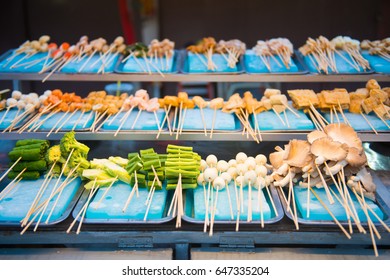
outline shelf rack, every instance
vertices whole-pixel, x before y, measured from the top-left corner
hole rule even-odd
[[[379,82],[390,82],[390,75],[376,74],[344,75],[329,75],[307,74],[298,75],[296,74],[165,74],[164,77],[158,74],[119,74],[115,73],[98,75],[100,74],[53,74],[48,81],[86,81],[111,82],[115,81],[130,82],[192,82],[196,81],[209,82],[365,82],[371,79],[375,79]],[[28,73],[0,73],[0,80],[25,81],[41,81],[45,76],[44,74]]]
[[[230,133],[220,132],[214,132],[212,140],[209,136],[205,136],[203,132],[182,132],[178,139],[176,140],[176,133],[170,135],[168,131],[165,131],[161,133],[158,139],[156,139],[157,131],[142,132],[138,131],[133,132],[129,131],[123,131],[114,136],[115,132],[112,131],[108,132],[77,132],[77,140],[94,140],[98,141],[105,140],[152,141],[242,141],[252,142],[256,143],[251,136],[242,135],[242,132],[234,132]],[[47,132],[31,132],[33,133],[24,132],[20,134],[16,132],[10,132],[0,133],[1,140],[16,140],[28,138],[32,138],[54,140],[60,140],[65,132],[53,133],[48,137],[45,136],[49,133]],[[307,132],[279,132],[265,133],[261,133],[263,142],[268,141],[288,141],[294,139],[299,139],[303,140],[307,139]],[[357,133],[363,142],[390,142],[390,133],[380,133],[377,135],[373,133]]]
[[[41,244],[70,244],[74,246],[87,246],[93,244],[106,245],[110,244],[122,248],[151,248],[156,245],[161,246],[173,244],[176,252],[176,259],[188,259],[191,244],[205,244],[233,248],[253,248],[257,245],[272,244],[286,245],[290,244],[315,245],[369,246],[371,242],[369,236],[361,234],[354,234],[352,239],[348,240],[336,226],[323,228],[302,226],[300,231],[295,230],[291,221],[286,218],[276,224],[263,229],[255,227],[244,228],[239,232],[235,232],[233,228],[220,228],[216,226],[214,235],[210,237],[200,229],[185,223],[180,230],[172,230],[173,224],[155,228],[148,227],[143,225],[122,227],[110,226],[85,226],[80,234],[66,234],[65,230],[73,219],[70,217],[61,224],[45,228],[36,233],[27,232],[24,236],[19,236],[20,229],[0,227],[0,244],[34,245]],[[292,83],[321,82],[365,82],[370,79],[375,79],[379,82],[390,82],[390,75],[373,74],[357,75],[325,75],[307,74],[303,75],[259,74],[241,74],[233,75],[211,74],[167,74],[163,77],[156,74],[118,74],[114,73],[101,75],[91,74],[53,74],[49,81],[112,82],[119,81],[126,82],[191,82],[196,81],[226,83],[243,82],[285,82]],[[77,132],[77,140],[93,140],[102,141],[106,140],[151,141],[175,141],[175,135],[170,135],[165,130],[156,140],[156,131],[148,132],[121,132],[114,138],[114,132]],[[214,132],[213,138],[206,137],[202,132],[183,132],[179,137],[178,141],[253,141],[252,137],[248,138],[240,132],[228,133]],[[45,75],[22,73],[0,73],[0,80],[12,80],[15,88],[23,81],[41,81]],[[306,132],[275,132],[262,134],[263,141],[287,141],[291,139],[306,139]],[[28,138],[37,138],[46,139],[47,132],[22,133],[10,132],[0,134],[0,140],[15,140]],[[360,138],[366,142],[390,142],[390,133],[381,133],[377,136],[373,133],[359,133]],[[390,236],[384,233],[381,240],[377,240],[377,245],[390,246]],[[64,132],[52,134],[47,139],[58,140],[63,136]],[[380,232],[385,232],[380,228]]]

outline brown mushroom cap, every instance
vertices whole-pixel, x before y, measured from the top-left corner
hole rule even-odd
[[[291,166],[293,167],[297,167],[301,168],[305,166],[310,163],[312,159],[312,155],[310,152],[310,143],[306,141],[302,140],[297,140],[295,139],[290,141],[288,154],[286,159],[286,163]]]
[[[351,147],[348,148],[348,149],[348,153],[346,159],[346,160],[350,166],[355,167],[359,167],[364,165],[367,163],[367,159],[364,151],[363,150],[360,154],[357,148]]]
[[[311,146],[311,153],[318,157],[318,156],[322,156],[323,157],[327,160],[336,161],[340,161],[346,158],[347,154],[347,150],[345,148],[342,144],[342,143],[334,141],[331,138],[327,137],[325,138],[321,138],[314,141]]]
[[[269,157],[270,162],[274,169],[278,169],[283,163],[285,155],[285,151],[278,151],[270,154]]]
[[[352,127],[343,123],[333,123],[335,124],[331,124],[327,125],[324,129],[324,132],[331,138],[335,141],[338,142],[348,145],[348,147],[352,147],[357,148],[360,154],[363,150],[362,143],[360,139],[357,134]]]
[[[322,131],[318,130],[315,130],[311,132],[307,135],[308,142],[311,144],[316,140],[321,138],[328,137],[326,133]]]

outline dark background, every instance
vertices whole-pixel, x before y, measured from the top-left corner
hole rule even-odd
[[[246,43],[250,49],[260,39],[267,39],[280,36],[289,38],[296,48],[300,47],[309,36],[316,37],[323,35],[330,39],[338,35],[350,36],[357,39],[381,39],[390,36],[390,1],[382,0],[367,1],[353,0],[322,0],[318,1],[302,0],[291,1],[263,0],[259,1],[251,0],[215,0],[211,1],[201,0],[194,1],[186,0],[160,0],[155,14],[158,18],[160,38],[168,38],[176,42],[176,46],[180,48],[205,36],[214,36],[217,40],[238,38]],[[119,15],[118,0],[81,0],[77,1],[63,0],[14,0],[12,1],[2,1],[0,12],[0,54],[17,47],[27,39],[34,40],[45,34],[51,35],[52,41],[60,43],[64,40],[74,44],[83,35],[87,35],[91,38],[103,37],[110,41],[123,33]],[[82,94],[94,89],[100,89],[104,85],[99,83],[48,82],[43,85],[39,82],[26,82],[24,88],[40,92],[48,88],[60,87],[65,90],[74,90]],[[283,88],[289,88],[303,86],[316,89],[331,88],[342,84],[318,83],[314,84],[282,84]],[[139,18],[138,7],[142,6],[142,0],[128,0],[128,6],[135,8],[133,16]],[[343,85],[351,89],[364,85],[355,83]],[[10,87],[11,83],[7,81],[0,81],[1,88]],[[136,21],[137,33],[140,33],[140,21]]]

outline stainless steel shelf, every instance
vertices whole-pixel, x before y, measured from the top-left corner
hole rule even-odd
[[[121,74],[114,73],[110,74],[105,74],[101,75],[97,74],[53,74],[48,81],[98,81],[102,82],[115,81],[144,82],[192,82],[196,81],[211,82],[365,82],[370,79],[375,79],[379,82],[390,82],[390,75],[374,74],[350,75],[320,75],[312,74],[302,75],[262,74],[167,74],[163,77],[158,74]],[[45,76],[45,74],[25,73],[0,73],[0,80],[31,81],[41,81]]]
[[[144,141],[248,141],[255,142],[251,136],[248,137],[240,132],[228,133],[214,132],[212,139],[200,132],[184,132],[176,139],[176,134],[169,135],[169,132],[162,132],[157,140],[156,137],[157,133],[156,131],[144,132],[133,132],[125,131],[120,133],[115,137],[113,132],[77,132],[77,140],[123,140]],[[47,132],[35,132],[29,133],[24,132],[20,134],[16,132],[8,132],[4,133],[0,133],[0,140],[16,140],[29,138],[33,138],[53,140],[60,140],[65,132],[53,133],[48,137],[46,137]],[[262,133],[262,141],[288,141],[292,139],[306,139],[307,132],[276,132],[272,133]],[[359,136],[363,142],[390,142],[390,133],[380,133],[377,135],[373,133],[359,133]]]

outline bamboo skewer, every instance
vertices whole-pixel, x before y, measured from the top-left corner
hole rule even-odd
[[[334,221],[340,228],[349,240],[351,237],[347,231],[345,229],[340,223],[334,215],[326,205],[316,193],[312,188],[311,191],[313,194],[317,199],[320,203],[330,215]]]
[[[275,205],[274,201],[269,189],[268,185],[265,186],[265,187],[268,195],[271,202],[271,204],[275,213],[275,216],[278,216],[278,212]]]
[[[183,105],[183,103],[181,100],[180,105],[178,120],[178,124],[176,136],[176,140],[178,140],[178,138],[181,126],[181,121],[182,121],[181,117]],[[176,114],[176,111],[175,112]],[[176,122],[176,119],[175,120]]]
[[[138,119],[140,116],[143,110],[141,109],[139,109],[139,111],[135,119],[131,128],[132,129],[134,129],[135,126],[138,120]]]
[[[137,172],[135,171],[134,173],[135,183],[126,202],[124,208],[122,210],[123,213],[127,210],[128,206],[129,205],[131,200],[133,197],[135,192],[137,192],[137,197],[138,195],[138,187]]]
[[[51,129],[46,136],[47,137],[49,137],[51,133],[55,130],[57,126],[66,116],[69,112],[69,110],[63,114],[61,118],[58,119],[58,120]]]
[[[95,194],[99,188],[99,186],[97,186],[95,187],[96,182],[96,178],[95,177],[95,181],[93,186],[91,190],[87,201],[85,205],[84,204],[84,209],[82,215],[80,219],[76,233],[77,234],[79,234],[81,230],[82,224],[88,208],[88,204],[89,205],[92,198]]]
[[[79,163],[70,171],[68,175],[58,189],[60,189],[60,190],[48,216],[45,222],[45,224],[48,224],[49,221],[55,208],[58,203],[59,199],[61,196],[64,188],[68,185],[68,181],[71,176],[73,176],[74,172],[78,169],[81,163]]]
[[[52,172],[56,164],[56,162],[54,162],[51,167],[49,171],[46,175],[46,177],[40,188],[37,193],[27,213],[25,217],[22,221],[22,227],[26,224],[29,218],[32,214],[33,213],[32,211],[36,206],[40,199],[46,189],[46,188],[51,180],[52,176]]]
[[[234,220],[233,208],[232,205],[230,193],[229,186],[227,183],[227,181],[225,181],[226,188],[229,204],[229,208],[230,212],[231,220]]]
[[[75,122],[72,128],[72,130],[73,132],[81,120],[84,114],[85,114],[85,110],[82,110],[82,111],[79,117]]]
[[[22,158],[23,157],[19,157],[8,169],[2,176],[0,179],[0,183],[7,175],[16,165]]]
[[[306,218],[309,219],[310,215],[310,188],[311,188],[310,186],[311,172],[308,172],[308,184],[307,197],[306,214]]]
[[[159,128],[158,135],[157,133],[156,139],[158,139],[160,134],[161,134],[161,133],[166,121],[168,120],[169,113],[171,106],[170,104],[168,107],[168,110],[165,109],[167,108],[164,108],[165,112],[165,116],[161,125]],[[168,125],[169,131],[171,131],[170,129],[170,125]]]
[[[217,186],[216,194],[214,203],[212,211],[211,222],[210,227],[209,236],[212,236],[213,234],[213,230],[215,218],[215,213],[217,208],[218,196],[219,190],[219,186]]]
[[[20,178],[27,169],[28,168],[24,168],[12,181],[8,184],[0,194],[0,200],[1,200],[16,186],[15,182]]]
[[[98,188],[99,187],[95,188],[96,179],[98,178],[95,178],[94,184],[91,190],[90,191],[89,195],[86,202],[81,209],[67,230],[66,232],[68,235],[74,226],[77,220],[84,211],[84,209],[86,210],[88,206],[90,200],[94,194],[98,189]],[[81,224],[80,222],[79,224],[80,230],[81,228],[80,224]],[[79,228],[77,229],[78,233],[77,234],[79,233]]]
[[[77,111],[78,110],[74,110],[65,120],[56,130],[55,133],[58,133],[61,128],[67,123],[68,123],[68,122]]]
[[[258,199],[260,211],[261,228],[264,228],[264,220],[263,207],[263,203],[261,195],[262,190],[260,185],[259,187],[258,190]]]
[[[202,231],[206,232],[207,231],[207,227],[209,224],[209,205],[210,195],[211,181],[208,182],[207,195],[206,202],[205,215],[204,230]]]
[[[102,196],[97,203],[97,204],[94,209],[96,209],[94,210],[98,209],[101,203],[111,188],[117,181],[118,176],[116,176],[112,182],[107,188],[103,194]]]
[[[376,135],[378,135],[378,133],[375,129],[371,123],[364,114],[365,113],[360,112],[360,114],[365,120],[371,128]]]
[[[116,137],[120,130],[123,126],[126,121],[131,113],[134,107],[134,106],[130,108],[126,113],[123,118],[123,120],[121,120],[121,122],[117,130],[114,134],[114,137]]]

